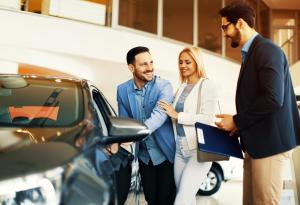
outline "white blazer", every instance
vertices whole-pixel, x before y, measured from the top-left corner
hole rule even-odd
[[[195,85],[187,97],[184,103],[184,107],[183,112],[178,112],[178,119],[173,121],[173,128],[176,140],[177,134],[176,123],[183,124],[184,131],[187,139],[188,145],[190,150],[197,148],[197,142],[196,131],[194,125],[197,122],[199,122],[210,125],[214,125],[215,114],[217,114],[219,110],[218,103],[218,98],[217,91],[213,83],[209,79],[205,79],[202,85],[201,93],[200,98],[200,113],[196,114],[197,110],[197,106],[199,87],[201,82],[203,79],[202,77]],[[182,83],[179,88],[177,93],[174,99],[173,105],[174,109],[180,96],[187,84],[188,83]]]

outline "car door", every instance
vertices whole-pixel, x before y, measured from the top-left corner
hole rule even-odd
[[[101,92],[94,86],[90,86],[91,95],[94,108],[95,108],[96,116],[98,119],[97,125],[102,133],[100,134],[103,136],[108,136],[109,118],[111,116],[115,116],[115,112],[109,104]],[[103,145],[99,144],[97,148],[97,153],[98,155],[102,155],[103,160],[100,160],[100,164],[97,169],[101,169],[101,173],[105,173],[105,177],[110,179],[110,186],[111,192],[110,203],[113,204],[117,204],[116,195],[116,189],[114,173],[114,166],[112,162],[111,164],[110,154],[106,151],[106,147]],[[104,159],[105,156],[105,161]]]

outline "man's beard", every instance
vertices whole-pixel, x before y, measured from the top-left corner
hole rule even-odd
[[[231,47],[236,48],[238,47],[241,39],[241,35],[239,30],[236,28],[235,29],[235,33],[232,37],[228,37],[231,39]]]
[[[141,73],[143,74],[136,72],[134,72],[134,76],[139,80],[146,83],[152,80],[153,78],[153,73],[151,79],[148,79],[142,75],[145,74],[149,72],[154,72],[152,71],[148,71],[146,72]]]

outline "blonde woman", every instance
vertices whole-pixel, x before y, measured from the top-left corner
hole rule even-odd
[[[212,164],[211,162],[198,163],[197,158],[197,139],[194,124],[197,122],[213,125],[214,123],[214,116],[218,108],[218,103],[216,90],[213,84],[206,76],[200,48],[196,47],[190,47],[182,50],[179,55],[179,69],[181,84],[175,96],[173,106],[161,100],[158,104],[159,104],[160,109],[172,118],[174,134],[176,141],[176,150],[174,166],[174,176],[177,189],[177,193],[174,205],[196,205],[196,194],[210,169]],[[198,95],[200,91],[200,96]]]

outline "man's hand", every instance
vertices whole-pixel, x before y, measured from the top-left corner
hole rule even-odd
[[[119,144],[117,143],[113,143],[115,144],[112,144],[106,147],[104,150],[108,155],[112,155],[117,153],[119,149]]]
[[[231,137],[233,134],[234,136],[234,134],[237,130],[237,128],[233,120],[233,116],[228,114],[220,114],[216,115],[217,118],[221,118],[221,121],[217,122],[214,123],[218,126],[217,127],[226,131],[230,132]]]

